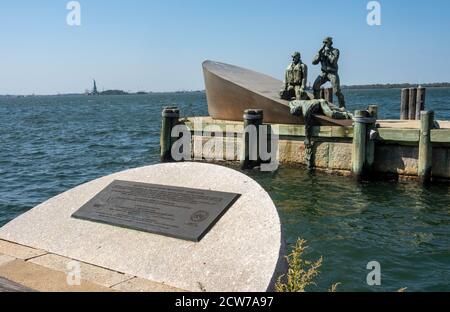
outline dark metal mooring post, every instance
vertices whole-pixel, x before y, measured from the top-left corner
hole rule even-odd
[[[251,169],[255,167],[260,166],[261,163],[259,143],[260,131],[260,127],[263,123],[263,110],[259,109],[250,109],[245,111],[244,116],[244,128],[242,140],[241,153],[241,169]]]
[[[162,114],[162,124],[160,141],[161,153],[161,162],[169,162],[173,161],[171,152],[172,146],[175,141],[172,137],[172,129],[178,124],[180,116],[180,110],[176,107],[173,106],[169,107],[164,107]]]

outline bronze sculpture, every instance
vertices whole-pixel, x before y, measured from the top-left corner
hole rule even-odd
[[[307,99],[308,97],[305,91],[307,83],[307,66],[301,60],[301,55],[299,52],[295,52],[292,56],[293,61],[287,68],[285,73],[285,77],[282,90],[280,92],[280,98],[289,101],[293,99],[298,100]]]
[[[291,110],[291,114],[297,116],[303,116],[308,124],[308,120],[314,115],[318,114],[320,115],[324,115],[330,118],[340,120],[348,119],[352,119],[353,115],[349,112],[342,108],[338,109],[326,100],[322,99],[316,99],[312,100],[300,100],[291,101],[289,104]]]
[[[248,109],[258,108],[264,110],[264,122],[278,124],[304,124],[304,119],[290,114],[289,101],[281,99],[279,94],[282,81],[260,73],[240,67],[218,62],[210,61],[203,62],[203,68],[209,115],[214,119],[237,121],[243,121],[243,112]],[[321,115],[316,115],[314,119],[315,125],[328,126],[352,126],[352,120],[337,120]],[[309,99],[313,99],[313,94],[307,93]]]
[[[339,74],[338,73],[338,62],[340,54],[339,50],[333,47],[333,39],[330,37],[326,37],[323,42],[323,46],[316,56],[313,61],[313,65],[321,64],[321,73],[318,77],[314,83],[313,87],[314,93],[314,98],[319,100],[320,96],[320,89],[322,85],[329,81],[332,83],[333,90],[339,101],[339,108],[345,108],[345,100],[344,96],[341,91]]]
[[[305,147],[305,160],[307,164],[308,170],[313,170],[314,166],[313,148],[314,144],[312,140],[313,134],[312,129],[313,131],[314,118],[318,115],[324,115],[333,119],[353,119],[353,115],[342,108],[339,109],[335,107],[330,103],[323,99],[316,99],[312,100],[300,100],[291,101],[289,104],[291,110],[291,114],[297,116],[303,116],[305,123],[305,139],[304,143]]]

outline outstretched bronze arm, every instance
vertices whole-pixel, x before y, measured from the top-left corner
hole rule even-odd
[[[313,60],[313,65],[318,65],[321,60],[323,56],[324,58],[324,51],[326,47],[325,43],[322,48],[319,51]]]
[[[302,65],[303,69],[303,75],[301,83],[301,87],[303,91],[306,90],[307,85],[308,69],[307,65],[305,64]]]
[[[283,84],[283,90],[287,90],[288,88],[288,84],[289,76],[288,78],[288,73],[286,70],[284,79]]]

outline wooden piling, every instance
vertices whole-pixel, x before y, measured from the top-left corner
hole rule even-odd
[[[420,86],[419,87],[417,90],[416,105],[416,120],[419,120],[421,115],[421,112],[425,110],[425,103],[426,93],[426,89]]]
[[[260,131],[260,126],[263,122],[263,110],[259,109],[250,109],[245,111],[244,116],[244,130],[242,138],[241,157],[240,161],[242,169],[251,169],[260,165],[261,163],[259,143]],[[250,136],[251,132],[256,130],[256,136]]]
[[[361,120],[368,117],[367,111],[361,110],[356,110],[355,115],[353,140],[352,153],[352,170],[353,174],[357,179],[361,179],[364,173],[366,160],[366,156],[367,128],[367,124]]]
[[[375,144],[377,136],[377,132],[376,121],[378,117],[378,105],[370,105],[368,108],[368,112],[371,118],[373,118],[373,123],[367,124],[367,134],[366,138],[367,142],[366,159],[366,165],[367,173],[370,174],[373,172],[373,167],[375,159]]]
[[[419,147],[418,172],[419,180],[423,183],[428,183],[431,181],[432,167],[432,151],[431,134],[431,130],[433,126],[434,120],[434,111],[422,111],[420,115],[421,125]]]
[[[161,162],[169,162],[173,161],[171,151],[173,144],[175,141],[171,135],[173,127],[178,124],[180,115],[180,110],[176,107],[173,106],[169,107],[164,107],[162,114],[162,123],[160,139],[160,145],[161,151],[160,158]]]
[[[409,119],[411,120],[415,120],[416,118],[416,108],[417,92],[417,88],[410,88],[409,95]]]
[[[400,119],[403,120],[408,120],[409,118],[409,99],[410,89],[406,88],[403,88],[401,92],[401,106]]]

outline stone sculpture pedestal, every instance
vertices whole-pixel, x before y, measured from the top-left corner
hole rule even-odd
[[[0,276],[37,290],[49,290],[39,279],[56,278],[62,286],[50,290],[67,290],[67,285],[63,285],[68,263],[74,260],[81,263],[81,274],[85,287],[73,289],[91,291],[106,290],[147,291],[175,290],[216,292],[221,291],[263,291],[272,290],[274,283],[284,269],[284,246],[279,216],[271,199],[264,189],[244,174],[221,166],[197,163],[170,163],[138,168],[104,177],[80,186],[47,201],[0,228]],[[226,212],[199,243],[73,218],[72,214],[115,180],[157,184],[242,194],[239,198]],[[20,274],[27,270],[47,272],[36,276],[31,282]]]

